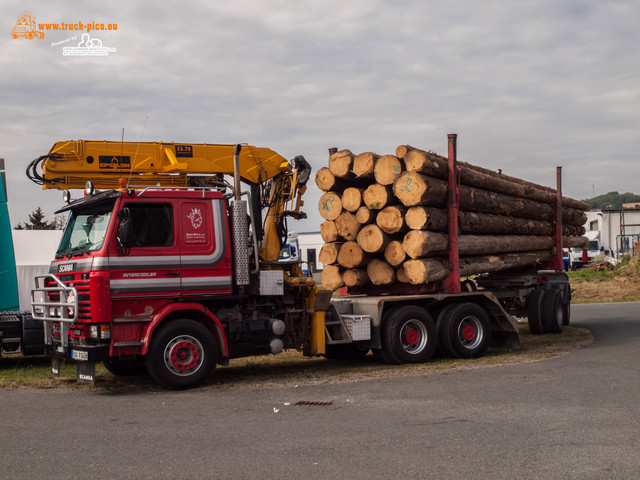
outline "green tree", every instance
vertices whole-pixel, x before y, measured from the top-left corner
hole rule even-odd
[[[58,219],[54,219],[53,221],[49,222],[45,220],[45,215],[40,206],[29,215],[29,221],[22,224],[17,224],[15,228],[17,230],[54,230],[60,228],[60,223]]]

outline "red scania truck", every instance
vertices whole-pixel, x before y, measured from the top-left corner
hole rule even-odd
[[[49,153],[31,162],[26,174],[45,188],[63,189],[68,203],[58,212],[69,212],[68,222],[49,274],[38,278],[32,294],[34,318],[44,322],[45,344],[52,361],[52,373],[58,376],[61,359],[76,361],[78,381],[94,383],[96,362],[102,362],[117,376],[147,371],[155,381],[169,388],[187,388],[201,383],[211,375],[217,365],[226,365],[231,358],[300,349],[306,355],[348,358],[364,356],[370,350],[382,361],[393,363],[427,362],[440,342],[442,351],[457,358],[479,356],[490,346],[514,348],[519,345],[517,322],[513,315],[528,316],[533,332],[560,332],[569,319],[570,291],[567,277],[562,271],[562,235],[558,235],[546,269],[484,275],[479,283],[464,291],[456,269],[457,249],[450,247],[451,274],[446,280],[430,286],[408,286],[402,294],[383,292],[332,298],[332,291],[318,289],[313,280],[304,276],[299,261],[279,260],[279,253],[287,238],[287,220],[302,218],[302,198],[311,170],[303,156],[289,162],[270,149],[241,145],[97,142],[80,140],[56,143]],[[455,164],[455,142],[450,147],[450,238],[455,244],[457,218]],[[68,190],[86,186],[85,196],[70,202]]]

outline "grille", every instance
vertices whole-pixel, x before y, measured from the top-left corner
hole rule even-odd
[[[84,279],[81,277],[89,277],[89,272],[75,272],[72,274],[56,275],[67,287],[75,287],[78,293],[78,309],[77,320],[91,320],[90,297],[90,283],[89,279]],[[58,294],[51,294],[51,301],[60,301]],[[47,285],[51,287],[55,285]]]

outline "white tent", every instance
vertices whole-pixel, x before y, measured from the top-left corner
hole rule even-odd
[[[31,301],[30,294],[31,290],[34,286],[34,276],[49,273],[49,266],[53,259],[61,238],[62,230],[12,230],[13,241],[16,260],[20,311],[31,311]]]

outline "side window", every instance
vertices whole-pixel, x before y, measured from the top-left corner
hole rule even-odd
[[[143,247],[164,247],[174,245],[174,231],[172,207],[170,204],[144,204],[129,204],[125,206],[130,210],[134,233],[134,242],[132,247],[136,248]]]

